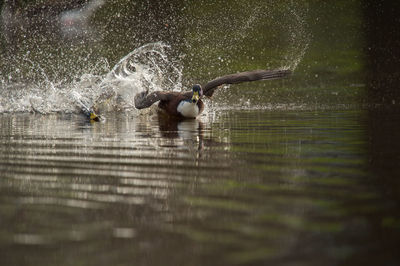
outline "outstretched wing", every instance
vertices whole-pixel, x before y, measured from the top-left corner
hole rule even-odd
[[[149,94],[147,93],[149,92],[145,91],[135,95],[134,99],[135,107],[138,109],[148,108],[149,107],[154,103],[161,100],[167,100],[168,98],[168,92],[160,91],[156,91]]]
[[[254,70],[252,71],[242,72],[234,74],[228,75],[223,76],[215,79],[209,82],[203,86],[203,94],[209,97],[211,97],[217,87],[224,84],[234,84],[238,83],[255,81],[260,80],[264,80],[282,78],[291,74],[291,70]]]

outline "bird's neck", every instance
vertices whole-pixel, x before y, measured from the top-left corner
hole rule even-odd
[[[180,113],[183,117],[190,118],[194,118],[198,116],[200,110],[197,104],[187,100],[183,100],[178,104],[177,109],[178,113]]]

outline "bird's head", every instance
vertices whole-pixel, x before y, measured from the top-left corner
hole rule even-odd
[[[192,90],[193,92],[192,99],[191,99],[193,103],[197,103],[202,95],[203,95],[203,91],[201,85],[197,84],[195,84],[194,86],[193,84]]]
[[[94,110],[91,109],[89,112],[90,112],[89,115],[90,121],[93,122],[93,121],[100,122],[101,116],[97,115],[94,111]]]

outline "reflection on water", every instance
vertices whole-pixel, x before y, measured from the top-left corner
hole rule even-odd
[[[378,257],[381,265],[395,265],[395,241],[399,233],[399,218],[396,206],[370,184],[372,176],[368,173],[367,142],[364,113],[357,111],[313,112],[229,111],[218,115],[177,123],[167,122],[156,115],[138,117],[129,113],[108,113],[106,122],[89,124],[80,116],[0,115],[0,256],[4,265],[133,265],[216,265],[249,264],[294,265],[364,265]]]

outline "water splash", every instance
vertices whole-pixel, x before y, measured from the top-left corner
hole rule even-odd
[[[176,61],[172,60],[169,54],[170,46],[161,42],[157,42],[144,45],[134,50],[120,60],[105,77],[100,86],[106,88],[104,93],[97,100],[97,105],[106,102],[110,103],[110,99],[114,98],[119,101],[119,107],[125,109],[133,108],[134,104],[133,100],[135,95],[140,92],[146,90],[150,92],[160,90],[169,90],[180,91],[182,88],[182,66]],[[122,101],[125,104],[121,105]]]
[[[291,6],[289,10],[289,15],[287,22],[287,26],[289,30],[289,42],[289,48],[285,55],[284,69],[289,69],[294,71],[302,60],[308,48],[312,38],[307,26],[305,19],[308,10],[294,7]]]
[[[185,84],[202,82],[206,82],[214,78],[231,73],[255,69],[288,69],[295,71],[298,65],[303,59],[311,39],[308,30],[307,22],[308,8],[304,2],[286,1],[275,2],[258,0],[249,2],[239,1],[234,1],[228,6],[222,2],[205,3],[201,1],[195,3],[188,8],[187,12],[189,19],[185,31],[185,45],[183,49],[187,56],[183,59],[185,67]]]
[[[38,71],[43,78],[35,83],[16,83],[11,80],[1,80],[0,101],[0,113],[9,112],[35,112],[43,114],[55,112],[72,113],[88,109],[94,106],[104,109],[128,109],[133,108],[133,98],[136,93],[145,90],[153,91],[158,90],[179,90],[181,86],[182,72],[178,63],[169,59],[168,52],[169,46],[161,42],[157,42],[144,45],[134,50],[123,58],[110,70],[107,59],[102,59],[87,73],[83,74],[80,78],[72,82],[58,81],[51,81],[41,65],[26,58],[25,61],[29,62],[32,68]],[[102,75],[95,73],[108,68],[108,74]]]
[[[307,11],[294,4],[270,4],[260,1],[256,4],[238,2],[236,8],[232,5],[226,9],[203,9],[213,11],[208,15],[189,8],[186,15],[195,22],[188,22],[185,40],[182,45],[186,47],[172,51],[170,46],[162,42],[148,43],[137,48],[122,58],[112,69],[106,58],[96,56],[99,46],[90,47],[86,50],[74,45],[58,50],[44,49],[43,45],[48,43],[34,42],[29,48],[25,55],[15,56],[0,68],[0,113],[11,112],[35,112],[44,114],[55,112],[76,113],[94,106],[102,110],[119,110],[134,109],[134,96],[139,92],[145,90],[151,91],[164,90],[180,91],[186,85],[196,82],[205,82],[218,76],[238,71],[249,70],[253,67],[295,69],[305,55],[310,39],[305,19]],[[182,81],[184,65],[186,80]],[[203,19],[216,16],[219,20]],[[176,54],[187,55],[177,59]],[[249,48],[249,38],[254,40]],[[210,32],[210,26],[218,28]],[[235,66],[245,67],[245,69],[236,69]],[[221,38],[221,33],[227,34],[225,38]],[[75,50],[67,49],[75,46]],[[224,106],[223,100],[219,102]],[[61,52],[61,58],[57,57]]]
[[[108,68],[107,60],[103,59],[96,64],[92,66],[92,70],[82,76],[76,81],[68,82],[64,79],[59,80],[50,79],[45,71],[40,64],[29,59],[25,58],[21,64],[30,65],[31,69],[36,71],[41,77],[33,82],[19,81],[14,82],[11,74],[5,79],[3,78],[0,84],[0,113],[31,112],[45,114],[55,112],[71,113],[80,111],[85,104],[90,105],[95,97],[99,93],[97,85],[102,78],[99,74],[94,74],[101,69]]]

